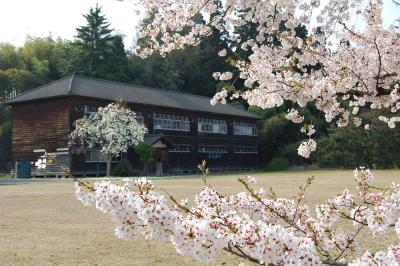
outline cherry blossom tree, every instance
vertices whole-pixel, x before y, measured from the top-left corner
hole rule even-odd
[[[200,261],[208,262],[221,252],[226,252],[262,265],[400,265],[400,245],[392,245],[381,251],[372,253],[367,250],[361,252],[357,238],[362,230],[369,230],[370,234],[377,235],[393,231],[400,235],[400,184],[394,183],[387,187],[380,188],[373,185],[373,174],[367,169],[361,168],[354,171],[357,193],[353,194],[346,189],[333,198],[317,205],[313,213],[305,201],[307,188],[312,184],[313,178],[309,178],[304,186],[300,187],[297,195],[293,199],[277,197],[273,191],[267,192],[261,188],[255,188],[256,181],[254,177],[248,176],[237,179],[243,185],[246,191],[231,195],[222,195],[207,182],[208,171],[204,163],[199,166],[203,173],[202,178],[206,187],[195,197],[193,205],[187,199],[177,200],[167,192],[163,194],[146,178],[124,179],[122,185],[113,184],[108,181],[103,181],[94,185],[75,179],[76,197],[86,206],[94,205],[99,211],[107,214],[116,225],[115,234],[118,238],[131,239],[141,233],[148,239],[157,239],[171,242],[179,254],[190,256]],[[362,256],[347,263],[344,259],[358,254]],[[343,226],[350,221],[350,227]]]
[[[215,29],[229,33],[227,37],[231,49],[219,51],[218,55],[226,58],[237,70],[232,72],[214,73],[214,77],[221,80],[231,80],[232,84],[215,95],[211,102],[214,104],[241,97],[251,105],[263,108],[279,107],[285,102],[290,102],[294,105],[288,112],[287,118],[296,123],[313,125],[313,121],[303,121],[301,113],[305,106],[310,103],[314,104],[326,120],[343,127],[353,123],[357,126],[364,126],[367,130],[370,126],[364,123],[359,114],[372,109],[382,111],[381,120],[393,128],[399,122],[400,96],[400,44],[399,29],[393,26],[385,28],[382,23],[382,0],[282,0],[262,1],[242,0],[236,1],[230,0],[222,1],[222,7],[218,7],[217,1],[203,0],[186,1],[178,0],[141,0],[136,2],[140,8],[145,10],[144,19],[152,18],[151,23],[140,29],[140,36],[145,44],[135,50],[138,54],[145,57],[155,52],[165,54],[176,49],[198,44],[204,36],[208,35]],[[299,154],[307,158],[316,148],[316,142],[312,140],[313,131],[306,131],[305,140],[299,147]],[[254,24],[255,36],[240,35],[241,31],[235,30],[246,24]],[[246,90],[235,89],[239,81],[243,81]],[[306,36],[300,37],[298,33],[299,26],[306,30]],[[243,58],[238,55],[240,50],[247,52],[248,57]],[[199,21],[195,18],[200,12],[206,20]]]
[[[285,118],[297,123],[303,123],[302,131],[306,136],[297,151],[306,158],[318,147],[313,137],[317,126],[311,121],[304,121],[303,108],[308,104],[314,104],[327,121],[345,127],[351,123],[368,129],[369,125],[364,123],[360,113],[379,109],[379,119],[393,129],[400,120],[400,30],[393,26],[385,28],[382,23],[382,0],[286,0],[257,1],[251,0],[224,0],[220,9],[214,0],[137,0],[138,10],[145,10],[144,20],[152,19],[150,23],[140,29],[140,36],[146,44],[135,51],[144,57],[156,52],[163,55],[174,50],[197,44],[215,29],[226,32],[231,48],[220,51],[217,56],[225,57],[237,69],[233,72],[213,73],[216,79],[232,82],[230,86],[217,93],[211,101],[213,105],[242,97],[251,105],[266,108],[278,107],[286,102],[293,103]],[[294,198],[282,198],[255,186],[255,178],[248,176],[238,179],[246,191],[231,195],[222,195],[208,183],[206,166],[201,164],[205,188],[195,197],[193,204],[184,199],[179,201],[167,192],[161,193],[146,179],[124,180],[122,186],[105,181],[93,185],[75,179],[76,197],[86,205],[95,205],[97,209],[109,215],[116,224],[115,232],[118,237],[131,239],[142,231],[146,238],[170,241],[179,253],[203,261],[211,261],[219,252],[226,252],[259,264],[280,265],[400,265],[400,245],[391,245],[378,252],[363,250],[360,256],[358,237],[363,229],[373,235],[395,232],[400,235],[400,184],[395,183],[383,188],[373,185],[373,175],[368,169],[360,168],[354,171],[356,193],[345,190],[315,208],[315,213],[304,201],[307,189],[312,183],[311,177]],[[235,30],[247,23],[254,25],[255,36],[242,36]],[[307,30],[306,37],[300,37],[296,31],[300,26]],[[240,80],[245,84],[245,90],[240,90],[237,85]],[[238,50],[246,51],[247,56],[243,59]],[[198,14],[204,15],[204,20],[195,19]],[[359,258],[346,260],[351,255]],[[343,225],[347,222],[350,228]]]
[[[118,157],[123,152],[127,152],[128,148],[141,142],[143,142],[143,138],[147,131],[146,127],[137,122],[135,113],[128,108],[121,102],[114,102],[105,107],[100,107],[98,111],[93,115],[87,118],[81,118],[75,122],[75,130],[70,135],[72,145],[73,144],[80,144],[90,148],[101,147],[101,153],[106,157],[107,167],[106,175],[110,177],[111,163],[113,157]]]

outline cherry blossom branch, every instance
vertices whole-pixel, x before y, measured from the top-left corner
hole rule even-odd
[[[356,237],[364,227],[365,226],[359,226],[357,230],[351,237],[347,242],[346,246],[342,250],[340,254],[334,259],[334,261],[338,261],[342,256],[348,249],[353,242]]]
[[[282,215],[269,206],[265,204],[265,202],[261,199],[259,195],[257,195],[254,191],[244,179],[240,178],[237,180],[244,185],[247,191],[249,191],[252,196],[253,197],[257,200],[267,209],[271,212],[275,214],[281,219],[285,222],[291,227],[302,233],[305,237],[307,234],[307,232],[300,228],[295,222],[293,216],[293,220],[288,217],[284,215]],[[326,261],[331,261],[332,257],[330,253],[320,246],[320,244],[316,241],[315,243],[317,250],[322,256],[330,258]],[[310,186],[311,184],[312,178],[309,178],[307,182],[306,188]]]
[[[260,261],[256,259],[251,257],[243,252],[241,249],[236,246],[234,247],[240,251],[237,251],[233,250],[231,244],[228,244],[228,247],[223,248],[223,250],[227,251],[227,252],[239,257],[243,258],[247,260],[257,264],[264,265]],[[269,264],[267,265],[271,265],[273,264]]]
[[[268,196],[271,200],[263,199],[263,191],[257,192],[249,185],[255,182],[254,177],[248,176],[239,179],[249,193],[225,197],[206,185],[208,171],[204,171],[205,189],[195,198],[196,206],[192,208],[187,207],[185,202],[181,203],[165,190],[161,189],[175,205],[171,208],[167,204],[163,196],[155,191],[155,186],[144,178],[136,179],[133,185],[138,188],[138,193],[130,188],[131,179],[124,179],[121,185],[115,185],[106,180],[92,185],[80,181],[69,173],[69,177],[75,181],[77,198],[87,206],[95,202],[96,208],[103,212],[108,213],[117,225],[116,236],[123,238],[133,238],[138,230],[143,230],[146,237],[170,240],[180,253],[193,256],[200,260],[209,260],[221,250],[255,263],[265,265],[281,265],[282,261],[266,260],[266,258],[277,258],[282,255],[279,250],[288,254],[303,254],[295,261],[304,260],[313,265],[321,263],[327,265],[344,266],[349,262],[340,261],[344,254],[356,245],[355,239],[366,225],[372,230],[380,231],[394,226],[396,231],[400,232],[400,204],[396,201],[400,196],[400,184],[393,184],[385,189],[377,188],[378,194],[370,192],[373,177],[371,171],[361,168],[354,171],[354,176],[358,186],[361,203],[357,203],[348,190],[343,191],[338,196],[317,208],[318,220],[311,217],[306,206],[300,206],[306,191],[312,183],[312,178],[307,179],[306,185],[300,188],[296,202],[278,198],[272,189]],[[351,235],[342,237],[329,229],[336,220],[335,213],[341,218],[352,221],[359,225]],[[391,246],[385,255],[391,266],[397,259],[392,256],[400,246]],[[357,261],[378,261],[383,255],[382,251],[375,256],[370,256],[368,252]],[[376,225],[376,221],[386,221],[373,210],[385,210],[390,220],[386,223]],[[270,213],[287,223],[287,227],[280,226],[278,220],[268,221],[271,217]],[[302,241],[309,241],[307,249],[300,251]],[[57,160],[47,155],[48,162],[61,165]],[[261,254],[277,250],[276,254],[265,257]],[[334,256],[329,245],[333,245],[339,252]],[[258,216],[253,220],[245,213],[253,213]],[[264,230],[269,230],[274,235],[269,236]],[[267,245],[261,249],[257,249],[260,244]],[[368,217],[362,221],[357,217]],[[274,236],[277,229],[281,232]],[[293,246],[293,241],[300,241]],[[324,218],[329,223],[323,223]],[[399,220],[394,225],[393,220]],[[274,206],[280,206],[276,210]],[[244,206],[245,210],[240,211]]]

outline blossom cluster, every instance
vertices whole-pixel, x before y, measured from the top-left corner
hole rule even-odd
[[[285,118],[295,123],[299,123],[303,122],[304,118],[304,117],[299,115],[298,111],[292,108],[293,109],[288,110],[288,112],[285,116]]]
[[[107,214],[116,225],[115,232],[117,237],[130,239],[141,233],[148,239],[158,239],[172,242],[179,254],[190,256],[198,260],[208,262],[221,252],[228,252],[260,264],[283,265],[314,265],[329,264],[334,265],[342,260],[342,256],[356,251],[359,247],[356,238],[360,230],[366,226],[375,235],[394,228],[400,235],[400,184],[394,184],[384,189],[375,188],[369,185],[373,182],[372,173],[367,169],[361,168],[354,171],[355,180],[358,185],[358,192],[355,196],[347,189],[322,204],[316,205],[316,216],[314,217],[309,206],[303,203],[307,186],[311,184],[311,179],[294,199],[280,198],[271,193],[267,195],[262,188],[258,189],[252,188],[256,181],[254,177],[248,176],[238,179],[247,190],[231,195],[222,195],[205,182],[206,186],[195,198],[192,207],[187,200],[179,201],[169,194],[172,203],[167,202],[166,197],[158,192],[152,182],[144,178],[132,179],[124,179],[121,185],[112,184],[108,180],[90,185],[77,181],[75,185],[77,198],[86,206],[93,205],[100,211]],[[395,265],[400,263],[400,246],[391,246],[385,251],[380,251],[373,254],[367,251],[359,258],[352,261],[350,265]],[[351,229],[341,227],[344,218],[353,222]]]
[[[35,167],[38,169],[46,169],[47,163],[46,164],[47,159],[45,158],[41,158],[43,159],[38,159],[35,163]]]
[[[306,141],[303,141],[298,148],[298,154],[306,158],[310,158],[309,157],[312,152],[316,150],[316,147],[317,145],[315,141],[316,140],[310,139]]]
[[[73,144],[80,143],[85,145],[90,148],[97,146],[101,147],[101,153],[108,155],[117,156],[122,152],[126,152],[130,146],[135,145],[143,141],[143,137],[148,132],[144,125],[139,124],[135,118],[136,116],[134,112],[124,106],[119,101],[100,108],[95,114],[88,118],[81,118],[75,122],[75,128],[70,137]]]
[[[235,68],[235,78],[232,72],[214,73],[215,77],[221,80],[233,80],[232,87],[236,86],[235,81],[239,78],[245,89],[229,89],[232,93],[237,94],[251,105],[263,108],[280,107],[286,102],[292,102],[293,108],[286,117],[297,123],[302,122],[300,112],[309,103],[313,103],[328,122],[334,122],[341,127],[353,124],[370,128],[361,118],[362,112],[374,109],[381,109],[389,112],[391,117],[381,117],[392,129],[400,120],[400,95],[398,91],[400,87],[400,47],[399,28],[393,25],[385,27],[382,22],[382,0],[330,0],[326,1],[306,0],[276,1],[226,0],[218,5],[217,1],[197,0],[192,1],[172,0],[139,0],[146,13],[143,20],[149,22],[141,26],[140,33],[144,46],[137,48],[137,53],[142,56],[147,56],[155,52],[163,54],[192,45],[198,45],[203,37],[207,36],[215,30],[222,31],[230,46],[219,52],[218,56],[231,56],[229,60]],[[231,95],[218,93],[212,100],[212,104],[219,102],[225,103]],[[239,29],[246,25],[256,25],[254,34],[249,35]],[[235,57],[238,51],[243,51],[249,56],[245,58]],[[298,33],[299,27],[304,29],[306,35],[301,37]],[[203,16],[203,20],[199,20],[197,15]]]

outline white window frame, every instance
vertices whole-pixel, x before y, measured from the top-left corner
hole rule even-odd
[[[225,120],[212,119],[204,118],[198,118],[198,132],[203,133],[208,133],[223,134],[227,134],[227,124]]]
[[[97,106],[84,105],[83,110],[83,116],[88,118],[89,117],[93,116],[96,112],[97,112],[98,108]]]
[[[199,145],[198,148],[198,152],[201,153],[228,153],[227,147],[226,146],[208,145]]]
[[[135,118],[138,123],[142,125],[144,125],[144,116],[142,112],[138,111],[139,112],[134,112],[136,113],[136,117]]]
[[[169,152],[174,153],[191,153],[193,150],[193,145],[189,144],[175,144],[175,145],[174,149],[169,150]],[[188,147],[188,150],[177,150],[177,147]]]
[[[102,149],[96,148],[86,148],[85,151],[85,163],[104,163],[107,161],[104,155],[99,151]],[[125,160],[127,160],[127,153],[125,152],[126,153],[122,153],[117,157],[113,157],[112,162],[119,162]],[[91,157],[89,161],[87,158],[87,153],[90,152],[93,156],[93,151],[99,152],[98,153],[98,158],[92,159]]]
[[[220,159],[222,158],[222,154],[227,154],[228,152],[227,147],[225,146],[207,145],[199,145],[198,148],[198,152],[207,154],[208,159]]]
[[[233,148],[233,152],[236,154],[258,154],[258,147],[256,146],[236,146]],[[251,150],[255,149],[254,150],[254,151]]]
[[[239,122],[235,121],[234,123],[233,121],[233,135],[252,136],[258,136],[258,130],[256,124],[244,122]]]
[[[190,124],[189,117],[181,115],[170,114],[158,113],[153,113],[153,125],[154,129],[165,130],[179,131],[190,132]]]

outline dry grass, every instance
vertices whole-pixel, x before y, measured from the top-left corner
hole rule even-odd
[[[0,265],[155,265],[196,265],[201,264],[189,258],[183,257],[176,253],[171,244],[165,242],[147,241],[141,236],[131,242],[115,238],[113,234],[113,225],[107,217],[93,208],[83,207],[75,198],[72,184],[69,180],[60,181],[52,180],[45,183],[35,183],[12,185],[0,185]],[[313,175],[317,178],[309,193],[309,203],[314,204],[334,195],[344,188],[352,186],[352,171],[317,171],[315,172],[297,172],[265,173],[255,174],[259,180],[258,185],[266,187],[272,186],[279,196],[285,196],[289,197],[295,194],[297,186],[303,184],[307,177]],[[202,184],[199,179],[184,179],[160,180],[155,181],[156,185],[165,189],[178,198],[183,197],[193,198],[196,193],[200,191]],[[237,175],[226,175],[222,176],[211,176],[208,181],[223,193],[233,193],[243,190],[236,180]],[[386,185],[393,181],[400,181],[400,171],[394,170],[374,171],[378,185]],[[367,246],[374,249],[380,248],[387,242],[394,241],[393,237],[386,236],[370,240],[371,236],[366,233],[363,238],[373,243]],[[239,260],[222,253],[212,265],[227,265],[238,264]]]

